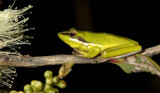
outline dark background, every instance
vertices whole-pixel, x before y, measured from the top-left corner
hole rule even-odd
[[[33,13],[24,15],[30,17],[30,19],[27,23],[29,28],[35,27],[36,29],[33,31],[27,32],[26,34],[34,36],[34,39],[29,41],[33,44],[30,46],[22,45],[20,52],[24,55],[28,54],[32,56],[42,56],[60,54],[71,54],[72,49],[58,38],[57,33],[61,31],[67,30],[74,27],[80,30],[89,30],[99,32],[106,32],[115,34],[133,39],[139,42],[143,47],[143,49],[159,44],[159,21],[160,23],[159,14],[159,7],[158,2],[152,1],[111,1],[113,2],[102,0],[40,0],[16,0],[14,7],[18,7],[20,9],[29,5],[29,4],[34,6],[30,11]],[[119,92],[128,93],[160,93],[160,77],[153,75],[149,73],[139,73],[127,74],[122,71],[118,66],[112,64],[104,63],[106,64],[86,65],[74,65],[73,70],[65,79],[68,84],[67,88],[60,90],[60,93],[111,93],[109,92],[115,93]],[[12,89],[18,90],[22,90],[24,85],[28,83],[32,80],[40,80],[44,82],[43,74],[45,70],[52,70],[56,76],[60,66],[43,66],[45,67],[29,68],[17,68],[18,76],[15,80],[15,82]],[[1,7],[2,10],[6,8],[13,3],[13,0],[3,0]],[[158,56],[152,58],[158,63],[160,62],[159,54]]]

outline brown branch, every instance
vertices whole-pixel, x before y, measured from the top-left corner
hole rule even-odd
[[[88,58],[76,57],[72,55],[60,55],[44,56],[37,57],[25,56],[21,56],[5,55],[0,55],[0,65],[10,66],[23,67],[34,67],[41,66],[50,65],[54,65],[63,64],[67,62],[74,62],[76,64],[92,64],[101,63],[106,61],[109,59],[104,59],[100,57],[94,58]],[[158,54],[160,51],[160,45],[155,46],[150,48],[147,48],[144,52],[140,53],[143,55],[152,56]]]
[[[140,54],[147,56],[151,56],[149,57],[156,55],[160,53],[160,45],[158,45],[148,48],[142,53]]]
[[[25,56],[19,56],[5,55],[1,55],[0,58],[0,65],[12,66],[21,67],[35,67],[39,66],[52,65],[56,65],[63,64],[67,62],[74,62],[76,64],[92,64],[97,63],[94,59],[90,59],[86,58],[76,57],[72,55],[60,55],[44,56],[37,57]]]

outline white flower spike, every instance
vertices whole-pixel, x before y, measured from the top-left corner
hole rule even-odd
[[[23,39],[23,32],[30,30],[30,28],[28,29],[24,29],[25,24],[28,20],[29,19],[28,17],[26,18],[23,16],[24,12],[25,12],[31,8],[33,7],[30,4],[29,6],[19,10],[15,9],[15,10],[10,8],[8,9],[3,10],[5,11],[0,11],[0,49],[7,47],[11,49],[13,51],[15,50],[13,50],[15,46],[16,45],[29,44],[31,43],[29,43],[24,40]],[[3,53],[10,54],[18,54],[15,52],[16,53],[10,52],[4,52],[0,51],[0,54],[5,54]]]

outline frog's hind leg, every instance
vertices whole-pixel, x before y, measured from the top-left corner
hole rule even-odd
[[[101,56],[104,58],[120,58],[132,55],[137,53],[141,51],[142,49],[140,45],[134,45],[130,46],[117,46],[117,48],[113,47],[114,48],[105,49],[105,50],[101,52]]]
[[[142,51],[142,48],[141,50],[134,52],[128,53],[120,56],[112,57],[117,59],[118,58],[128,57],[127,56],[133,55]]]

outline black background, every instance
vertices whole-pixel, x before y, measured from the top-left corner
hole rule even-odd
[[[30,0],[17,0],[13,8],[16,7],[19,9],[29,5],[29,4],[34,6],[30,11],[33,13],[24,15],[30,17],[30,19],[27,23],[29,28],[35,27],[36,29],[33,31],[27,32],[26,34],[34,36],[34,39],[29,41],[33,44],[29,46],[23,45],[19,51],[24,55],[28,54],[32,56],[42,56],[60,54],[71,54],[72,49],[58,38],[57,32],[63,31],[68,29],[74,27],[80,30],[90,30],[98,32],[106,32],[115,34],[127,37],[135,40],[139,42],[143,47],[143,49],[159,44],[159,21],[160,23],[159,14],[159,7],[158,2],[150,1],[113,1],[93,0]],[[149,73],[139,73],[127,74],[122,71],[118,66],[111,64],[104,63],[106,64],[86,65],[74,65],[73,70],[65,79],[68,84],[67,88],[60,90],[60,93],[108,93],[112,92],[113,93],[121,92],[126,93],[160,93],[160,79],[158,76],[152,75]],[[29,68],[17,68],[18,76],[15,80],[15,82],[12,89],[18,90],[22,90],[24,85],[28,83],[32,80],[40,80],[44,82],[43,74],[45,70],[52,70],[56,76],[60,66],[43,66],[45,67]],[[1,10],[9,7],[7,6],[10,5],[14,2],[11,0],[4,0],[1,6]],[[152,58],[157,62],[160,62],[160,58],[157,56]]]

